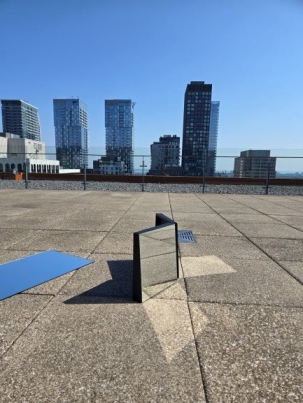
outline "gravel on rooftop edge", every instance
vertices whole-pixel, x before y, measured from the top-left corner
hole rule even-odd
[[[261,195],[265,194],[265,186],[245,185],[205,185],[205,193],[214,194],[240,194]],[[93,191],[104,191],[121,192],[125,191],[130,192],[138,192],[142,191],[142,183],[102,182],[87,182],[86,186],[86,190]],[[202,193],[202,184],[154,184],[146,183],[144,186],[144,191],[149,192],[182,193]],[[28,182],[28,189],[53,190],[84,190],[83,182],[69,181],[50,181],[37,180]],[[303,187],[297,186],[270,186],[268,194],[271,195],[288,195],[303,196]],[[5,180],[0,180],[0,189],[25,189],[25,181]]]

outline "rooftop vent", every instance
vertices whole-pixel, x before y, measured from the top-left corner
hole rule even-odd
[[[196,242],[193,234],[192,231],[188,230],[178,230],[178,242],[181,243],[192,243]]]

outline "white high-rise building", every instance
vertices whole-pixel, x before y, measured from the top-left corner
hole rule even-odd
[[[34,106],[25,101],[21,100],[1,100],[2,106],[2,113],[3,133],[11,133],[17,135],[21,138],[32,139],[30,140],[41,141],[40,122],[39,123],[38,109]]]

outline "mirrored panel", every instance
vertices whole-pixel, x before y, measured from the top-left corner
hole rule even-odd
[[[4,299],[38,285],[46,282],[74,270],[92,263],[92,260],[90,260],[61,252],[49,250],[9,262],[0,265],[0,300]]]
[[[178,279],[178,260],[177,249],[176,226],[174,222],[170,220],[173,223],[164,224],[134,233],[134,254],[133,299],[139,302],[143,302],[152,297],[158,294],[168,287],[169,287]]]

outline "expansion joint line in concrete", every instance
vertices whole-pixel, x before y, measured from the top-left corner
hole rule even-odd
[[[273,257],[258,245],[249,238],[241,231],[234,225],[231,223],[223,216],[219,213],[214,210],[211,206],[206,203],[211,210],[219,216],[227,223],[241,234],[245,239],[256,247],[270,259],[274,262],[284,271],[288,274],[294,279],[301,285],[303,285],[302,281],[296,276],[283,266]],[[239,202],[236,202],[243,205],[247,207],[246,205]],[[251,208],[255,211],[259,211],[258,210]],[[266,214],[262,213],[266,216],[268,216]]]
[[[129,207],[119,219],[113,226],[116,226],[120,221],[129,211],[133,206],[139,199],[141,196],[141,195],[137,197]],[[95,246],[90,253],[91,254],[95,253],[95,252],[97,248],[100,244],[106,237],[110,231],[110,230],[108,231],[104,231],[102,232],[107,232],[107,233],[103,239]]]
[[[250,242],[273,261],[284,271],[292,277],[302,285],[303,285],[303,284],[302,280],[293,274],[273,257],[264,250],[250,239],[236,227],[228,221],[222,216],[218,213],[222,219],[223,217],[223,219],[230,225],[243,235],[246,239]],[[237,201],[237,203],[242,205],[243,206],[251,208],[252,210],[262,214],[267,217],[268,216],[264,213],[252,207],[248,206],[241,202]],[[275,218],[276,221],[285,225],[285,224],[291,228],[299,230],[298,229],[297,228],[291,225],[285,223]],[[235,201],[235,200],[230,197],[227,196],[228,199]],[[284,206],[280,206],[279,204],[275,204],[281,207],[285,207]],[[294,211],[298,211],[293,209],[292,209]],[[301,230],[300,229],[299,231],[303,232]]]
[[[191,324],[192,331],[194,340],[198,363],[200,371],[201,378],[201,382],[202,384],[205,397],[205,402],[208,403],[210,402],[209,395],[206,382],[206,377],[205,370],[203,364],[201,355],[199,354],[199,350],[197,340],[197,335],[196,335],[192,317],[190,307],[189,305],[191,301],[188,300],[188,290],[186,282],[184,278],[185,289],[187,297],[187,307]],[[182,271],[183,273],[182,261],[181,263]]]
[[[0,356],[0,358],[4,356],[17,342],[19,339],[27,330],[37,319],[39,315],[43,312],[52,301],[55,296],[57,295],[55,295],[52,297],[51,295],[48,301],[45,304],[40,311],[37,312],[37,313],[25,327],[21,332],[11,343],[8,347]],[[22,295],[32,295],[30,294],[19,294]],[[46,295],[48,294],[43,294]]]
[[[227,196],[225,197],[245,207],[247,207],[254,211],[259,212],[257,213],[264,215],[266,218],[268,215],[261,211],[260,211],[253,207],[245,205],[245,204],[239,201],[234,200],[231,196]],[[288,226],[301,232],[303,232],[303,231],[290,224],[284,222],[275,217],[269,217],[275,220],[279,223],[281,223]],[[272,203],[273,205],[285,208],[286,207],[277,203]],[[287,207],[291,210],[300,213],[300,211],[293,208]],[[251,196],[257,200],[261,200],[255,195]]]
[[[244,303],[234,302],[215,301],[209,300],[195,300],[191,299],[190,301],[188,298],[188,303],[210,304],[215,305],[223,306],[243,307],[241,306],[250,307],[256,307],[269,308],[298,309],[302,310],[303,309],[301,305],[295,306],[297,305],[288,305],[282,304],[284,305],[276,304],[268,304],[250,303],[252,302],[247,303],[243,302]]]
[[[275,201],[276,202],[270,202],[274,205],[285,208],[285,206],[282,204],[280,204]],[[254,198],[258,200],[263,200],[263,198],[258,197],[261,195],[250,195]],[[301,211],[296,209],[292,207],[286,207],[288,208],[293,211],[300,213]],[[285,197],[289,198],[292,196],[282,196]],[[268,200],[267,201],[268,203]]]

